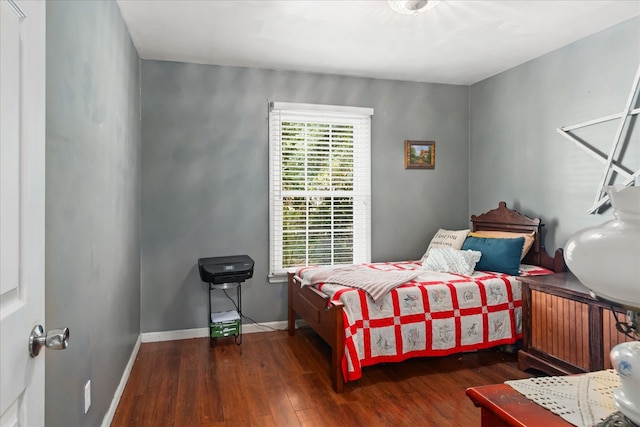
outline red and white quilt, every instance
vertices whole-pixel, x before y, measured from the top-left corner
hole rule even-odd
[[[422,270],[421,262],[408,261],[404,262],[366,264],[369,268],[388,271],[419,270],[419,275],[412,280],[395,288],[375,304],[362,290],[324,282],[315,287],[330,296],[332,301],[341,301],[344,305],[345,351],[342,363],[345,381],[353,381],[362,377],[362,367],[387,362],[399,362],[413,357],[440,356],[488,348],[504,344],[514,344],[521,336],[521,289],[516,277],[500,273],[476,271],[470,276]],[[520,270],[521,276],[551,274],[551,270],[522,264]],[[315,267],[306,267],[298,270],[297,275],[304,280],[304,275],[313,274]]]

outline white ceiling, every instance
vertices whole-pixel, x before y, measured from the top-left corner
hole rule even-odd
[[[412,81],[457,84],[472,84],[640,14],[640,0],[442,0],[434,8],[419,15],[399,15],[390,10],[386,0],[116,0],[141,58],[208,64],[324,73]]]

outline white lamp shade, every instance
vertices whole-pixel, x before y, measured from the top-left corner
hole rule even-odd
[[[577,278],[598,297],[614,302],[634,311],[640,311],[640,187],[615,188],[609,187],[607,189],[616,218],[601,225],[585,229],[573,235],[567,242],[564,253],[567,265]]]

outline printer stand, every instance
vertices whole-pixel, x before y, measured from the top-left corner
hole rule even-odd
[[[198,262],[199,273],[202,281],[208,283],[209,293],[209,319],[211,346],[215,347],[218,337],[235,336],[235,344],[240,344],[242,340],[241,283],[253,276],[254,261],[247,255],[237,255],[235,256],[200,258]],[[223,290],[225,294],[234,304],[235,310],[223,312],[213,312],[211,305],[211,295],[213,290]],[[237,295],[235,300],[225,293],[227,289],[236,289]]]
[[[235,343],[238,345],[242,343],[242,323],[241,300],[241,282],[236,282],[216,284],[209,282],[209,305],[210,347],[215,347],[217,342],[217,338],[222,337],[234,336]],[[236,301],[227,295],[231,299],[235,306],[236,310],[217,312],[212,311],[211,300],[211,295],[213,291],[220,290],[226,291],[228,289],[236,289]]]

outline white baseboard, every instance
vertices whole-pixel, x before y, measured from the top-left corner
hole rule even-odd
[[[109,427],[111,424],[128,380],[134,363],[140,348],[141,343],[156,342],[209,337],[209,328],[190,329],[170,331],[140,333],[129,360],[126,366],[109,408],[102,422],[101,427]],[[244,324],[242,326],[242,333],[247,334],[287,329],[287,321],[277,321],[273,322]],[[296,320],[296,329],[305,323],[300,320]]]
[[[201,328],[156,332],[146,332],[141,334],[143,343],[188,339],[209,337],[209,328]],[[276,321],[256,324],[252,323],[242,325],[242,334],[248,334],[260,332],[268,332],[276,330],[287,330],[287,321]],[[298,321],[295,326],[299,326]]]
[[[109,427],[113,420],[117,408],[131,372],[141,344],[141,335],[139,335],[134,347],[131,355],[123,373],[121,380],[117,388],[109,408],[101,424],[102,427]]]

